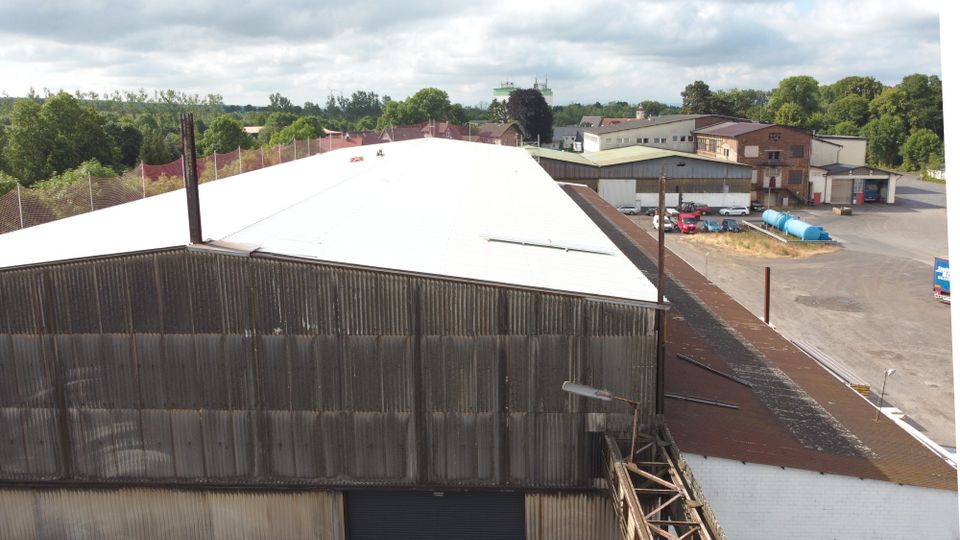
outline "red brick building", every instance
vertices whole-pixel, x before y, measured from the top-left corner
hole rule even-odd
[[[780,205],[786,198],[791,202],[806,202],[809,198],[809,174],[812,135],[802,129],[771,124],[750,122],[726,122],[694,131],[697,155],[751,165],[754,169],[751,187],[751,201],[762,201],[766,206]]]

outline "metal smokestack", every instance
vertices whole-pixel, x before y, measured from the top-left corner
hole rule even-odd
[[[183,153],[185,188],[187,200],[188,219],[190,232],[190,244],[199,244],[203,242],[202,233],[198,186],[198,180],[195,143],[193,113],[181,113],[181,137]]]

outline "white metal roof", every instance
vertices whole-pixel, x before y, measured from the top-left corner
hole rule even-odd
[[[338,150],[200,185],[203,238],[256,245],[263,252],[320,260],[655,302],[656,289],[523,149],[431,138]],[[10,233],[0,235],[0,268],[60,260],[186,245],[189,241],[185,193],[176,191]]]

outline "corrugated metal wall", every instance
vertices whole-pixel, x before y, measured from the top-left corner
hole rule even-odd
[[[586,413],[611,411],[606,428],[627,429],[631,412],[621,405],[580,399],[561,392],[561,382],[571,378],[646,402],[644,422],[652,420],[655,386],[655,338],[653,309],[550,293],[258,257],[246,258],[191,252],[183,249],[0,272],[0,471],[0,481],[36,480],[232,484],[307,483],[313,485],[406,485],[591,487]]]
[[[596,167],[542,158],[540,164],[554,180],[588,184],[592,189],[597,190],[599,179],[637,179],[637,193],[654,193],[658,191],[658,180],[662,172],[667,176],[666,192],[673,193],[677,190],[686,193],[704,193],[721,192],[724,185],[732,193],[746,193],[750,191],[752,168],[731,162],[727,164],[698,159],[693,154],[689,160],[676,157],[657,159],[600,167]],[[684,163],[684,167],[676,167],[680,162]]]
[[[577,493],[527,493],[525,497],[526,540],[618,540],[622,538],[616,515],[612,506],[613,502],[606,492],[581,492]]]
[[[0,490],[0,539],[56,539],[97,540],[111,538],[210,540],[260,539],[308,539],[341,540],[345,539],[343,493],[334,491],[286,492],[227,492],[168,490],[126,488],[117,490],[42,490],[12,489]]]
[[[115,489],[0,489],[0,539],[72,539],[135,538],[144,540],[195,539],[199,540],[270,539],[275,538],[345,540],[345,503],[343,493],[338,491],[268,492],[122,488]],[[530,540],[619,540],[621,536],[611,501],[605,492],[537,492],[524,494],[526,538]]]

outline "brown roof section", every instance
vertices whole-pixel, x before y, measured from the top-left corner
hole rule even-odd
[[[748,133],[770,128],[785,129],[808,133],[804,130],[799,128],[774,124],[755,122],[725,122],[694,130],[696,134],[713,135],[727,137],[736,137]]]
[[[515,125],[511,123],[483,123],[474,134],[475,136],[483,138],[500,138],[511,128]]]
[[[950,490],[957,490],[957,471],[884,416],[874,422],[876,408],[825,371],[818,364],[668,250],[665,260],[667,275],[666,298],[671,302],[666,332],[665,391],[738,404],[737,410],[668,398],[665,403],[666,421],[682,451],[722,458]],[[656,282],[656,240],[600,198],[591,188],[570,185],[563,188],[647,276]],[[732,380],[677,358],[679,352],[741,381]]]
[[[386,141],[395,142],[414,139],[424,138],[424,134],[421,130],[421,126],[397,126],[384,128],[381,134],[381,140]]]

